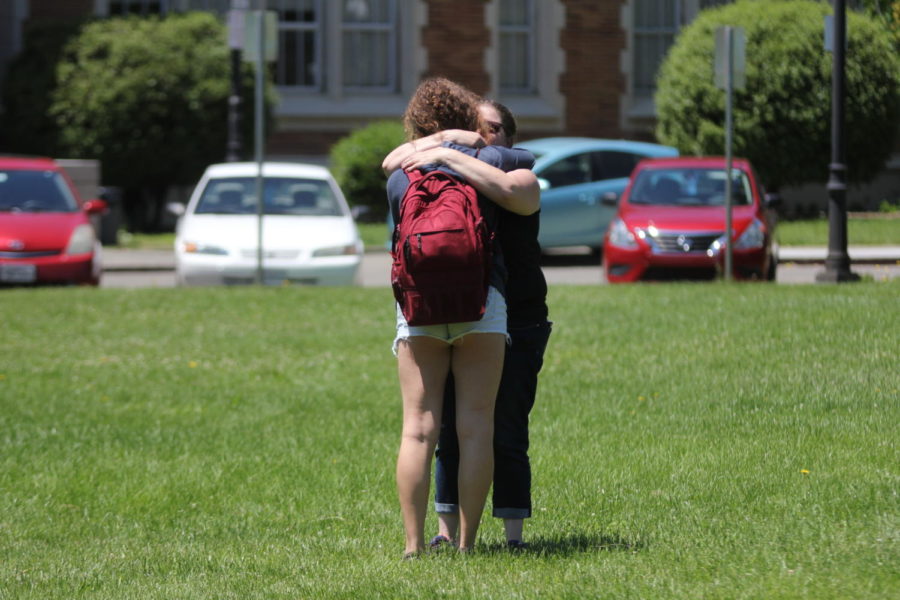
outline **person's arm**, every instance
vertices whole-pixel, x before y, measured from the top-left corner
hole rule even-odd
[[[476,190],[503,208],[517,214],[528,215],[535,213],[540,207],[540,190],[537,179],[533,172],[527,169],[519,169],[506,172],[479,159],[454,149],[445,147],[440,147],[422,152],[418,152],[406,158],[402,163],[402,168],[407,171],[429,165],[445,165],[466,179]]]
[[[400,168],[403,161],[411,155],[417,152],[429,150],[440,146],[447,141],[464,146],[479,148],[485,146],[485,141],[478,132],[454,129],[437,132],[429,136],[402,144],[389,153],[382,163],[382,168],[386,175],[390,175],[394,171]]]

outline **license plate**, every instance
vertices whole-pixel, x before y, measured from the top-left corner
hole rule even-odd
[[[36,281],[36,266],[32,265],[0,264],[0,282],[15,283],[30,283]]]

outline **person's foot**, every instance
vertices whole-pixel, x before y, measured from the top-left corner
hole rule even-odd
[[[403,558],[404,561],[413,560],[420,558],[421,552],[419,551],[412,551],[404,553]]]
[[[443,535],[437,535],[430,540],[429,546],[431,550],[439,550],[444,547],[448,547],[453,546],[453,542],[447,537]]]
[[[519,551],[526,550],[529,546],[528,544],[519,540],[507,540],[507,548],[512,551]]]

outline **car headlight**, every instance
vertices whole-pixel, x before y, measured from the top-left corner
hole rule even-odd
[[[76,227],[73,231],[71,235],[65,251],[65,255],[73,255],[91,253],[94,247],[95,237],[93,227],[88,224],[83,224]]]
[[[760,248],[764,245],[765,237],[765,227],[759,219],[754,218],[735,243],[735,249],[755,249]]]
[[[312,254],[313,257],[339,256],[346,255],[355,255],[358,253],[357,246],[353,244],[346,245],[326,247],[316,249]]]
[[[628,229],[624,221],[620,218],[615,218],[610,225],[609,234],[609,243],[615,246],[628,249],[634,249],[638,247],[634,234]]]
[[[183,249],[185,253],[194,254],[219,255],[227,255],[228,251],[224,248],[217,246],[187,241],[183,243]]]

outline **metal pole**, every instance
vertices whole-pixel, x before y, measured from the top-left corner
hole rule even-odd
[[[257,60],[255,78],[255,154],[257,165],[256,190],[257,204],[257,235],[258,239],[256,283],[261,285],[264,281],[263,270],[263,258],[264,254],[263,245],[264,184],[263,177],[263,138],[264,119],[263,110],[265,54],[265,31],[264,20],[266,5],[265,0],[260,0],[260,8],[257,21],[258,35]]]
[[[828,195],[829,233],[828,252],[825,263],[825,271],[816,274],[816,282],[842,282],[859,280],[859,276],[850,271],[850,262],[847,246],[846,185],[845,181],[846,173],[844,133],[845,92],[846,7],[845,0],[834,0],[833,33],[832,39],[833,43],[832,54],[833,61],[832,76],[832,133],[831,142],[832,150],[827,187]]]
[[[240,160],[242,149],[242,142],[240,133],[241,113],[242,107],[240,70],[242,58],[240,49],[231,49],[231,92],[228,103],[228,136],[226,152],[226,162],[236,162]]]
[[[727,25],[725,29],[726,37],[726,62],[725,66],[726,80],[726,96],[725,145],[726,163],[725,186],[725,228],[726,232],[725,237],[726,242],[724,268],[724,275],[725,281],[731,281],[733,276],[733,257],[732,246],[733,242],[732,205],[732,172],[733,118],[734,58],[733,27]]]
[[[240,28],[237,22],[231,21],[231,15],[236,15],[235,11],[246,11],[248,7],[248,0],[232,0],[229,22],[229,42],[230,52],[231,86],[230,95],[228,101],[228,125],[226,151],[226,162],[236,162],[240,160],[243,150],[243,144],[241,132],[241,126],[243,106],[241,69],[242,61],[243,18],[240,19]]]

